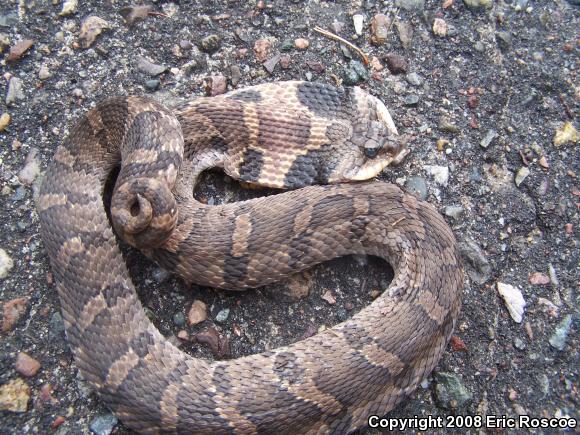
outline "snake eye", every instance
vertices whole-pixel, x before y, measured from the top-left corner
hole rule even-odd
[[[377,148],[373,147],[374,148],[369,148],[365,147],[364,150],[365,156],[372,159],[373,157],[374,159],[377,155]]]

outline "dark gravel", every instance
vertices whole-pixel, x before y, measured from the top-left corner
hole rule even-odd
[[[153,1],[148,9],[119,10],[132,5],[125,1],[83,1],[68,15],[60,15],[64,1],[12,1],[0,4],[0,51],[4,90],[0,103],[0,317],[0,409],[21,407],[20,412],[0,410],[0,433],[129,433],[80,379],[65,339],[57,295],[39,233],[33,199],[44,168],[75,119],[102,98],[114,95],[149,95],[168,104],[223,89],[225,78],[229,89],[278,80],[303,79],[332,83],[357,83],[386,102],[401,133],[413,135],[412,151],[401,166],[385,171],[380,178],[420,192],[443,213],[462,244],[467,270],[463,308],[453,341],[431,378],[389,417],[468,415],[578,417],[578,179],[578,136],[562,143],[552,141],[558,130],[579,128],[576,116],[580,99],[578,83],[578,2],[561,0],[347,1]],[[227,358],[250,354],[296,341],[350,317],[387,286],[392,273],[376,259],[350,258],[331,261],[287,283],[241,294],[187,286],[128,248],[124,252],[149,314],[161,331],[193,355],[212,358],[212,351]],[[212,204],[272,193],[245,190],[219,173],[208,174],[197,197]],[[498,281],[519,288],[527,304],[522,323],[514,322],[496,288]],[[313,31],[315,25],[337,32],[370,54],[372,67],[365,68],[356,53]],[[381,12],[390,20],[385,44],[371,45],[371,18]],[[187,324],[188,311],[196,298],[206,303],[208,319],[196,326]],[[100,35],[81,34],[81,23],[89,16],[99,17]],[[39,372],[15,365],[22,351],[40,363]],[[352,14],[364,15],[363,35],[356,37]],[[309,40],[308,48],[294,48],[296,37]],[[202,345],[189,340],[206,327]],[[310,294],[305,299],[295,296],[306,288]],[[6,397],[10,388],[20,393]],[[20,362],[35,364],[21,355]]]

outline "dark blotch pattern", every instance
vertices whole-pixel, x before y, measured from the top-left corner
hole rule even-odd
[[[259,92],[252,90],[243,90],[236,93],[232,95],[227,97],[227,98],[238,101],[244,102],[255,103],[259,103],[262,99],[262,98]]]
[[[239,172],[240,180],[247,182],[256,182],[259,180],[262,168],[264,164],[263,152],[256,150],[252,149],[248,149],[244,152],[242,160],[243,162],[240,166]]]
[[[352,92],[350,88],[338,88],[325,84],[308,82],[304,82],[298,86],[297,91],[299,101],[306,107],[318,116],[336,119],[347,119],[351,117],[354,107],[354,102],[352,96]]]

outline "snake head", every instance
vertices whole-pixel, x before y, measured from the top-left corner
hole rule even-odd
[[[387,109],[381,101],[371,96],[366,97],[373,110],[366,114],[368,115],[352,125],[352,131],[344,152],[335,168],[329,181],[334,182],[362,181],[370,179],[381,173],[387,166],[400,163],[409,152],[406,146],[411,136],[399,135],[396,127]]]

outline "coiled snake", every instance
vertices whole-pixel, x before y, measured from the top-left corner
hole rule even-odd
[[[404,154],[388,111],[380,101],[358,88],[341,88],[304,82],[284,82],[257,86],[214,98],[198,98],[171,111],[148,99],[133,97],[111,98],[100,103],[78,122],[47,168],[37,204],[43,238],[53,268],[68,339],[80,371],[125,425],[144,433],[345,433],[364,425],[371,414],[385,415],[427,376],[441,357],[459,312],[463,275],[454,235],[434,208],[390,184],[375,182],[310,186],[273,196],[221,206],[208,206],[193,200],[193,185],[202,170],[219,165],[229,175],[250,183],[283,188],[299,188],[316,182],[333,183],[371,178]],[[168,342],[147,318],[132,283],[103,204],[103,190],[113,168],[121,166],[111,201],[111,217],[116,233],[166,267],[195,282],[213,287],[241,289],[273,282],[328,259],[349,254],[367,254],[382,257],[392,265],[396,275],[387,290],[369,306],[334,328],[289,346],[233,360],[211,362],[190,357]]]

